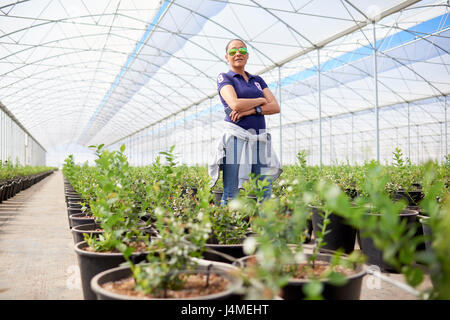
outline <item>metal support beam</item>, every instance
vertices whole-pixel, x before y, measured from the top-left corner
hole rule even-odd
[[[417,145],[417,164],[421,163],[420,162],[420,150],[419,145],[420,147],[419,132],[419,125],[416,125],[416,129]]]
[[[447,128],[448,128],[447,111],[447,96],[445,96],[444,99],[444,104],[445,122],[445,155],[447,156],[449,154],[448,151],[448,133]]]
[[[378,91],[378,82],[377,61],[377,55],[376,34],[376,24],[377,23],[373,22],[373,50],[374,76],[375,103],[376,131],[376,159],[379,163],[380,159],[380,155],[379,134],[379,112]]]
[[[407,113],[408,131],[408,157],[411,161],[411,143],[410,124],[410,103],[408,103],[407,106]]]
[[[351,141],[352,159],[352,165],[356,164],[355,163],[354,158],[354,115],[352,112],[351,121]]]
[[[281,81],[281,67],[278,67],[278,84],[279,102],[280,110],[279,117],[279,121],[280,129],[279,127],[280,143],[280,157],[279,157],[281,166],[283,163],[283,151],[282,144],[283,146],[282,139],[282,110],[281,106],[282,102]]]
[[[323,161],[322,154],[322,146],[323,148],[322,139],[322,118],[321,97],[321,88],[320,67],[320,49],[317,49],[317,58],[318,62],[317,67],[318,78],[317,83],[318,89],[318,99],[319,119],[319,158],[320,168],[322,168]]]
[[[329,146],[330,160],[330,164],[331,166],[333,162],[332,151],[332,119],[330,116],[329,121]]]

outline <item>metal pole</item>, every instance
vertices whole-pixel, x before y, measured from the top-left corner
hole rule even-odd
[[[416,129],[417,143],[417,162],[419,165],[420,161],[420,157],[419,142],[419,125],[416,125]]]
[[[212,99],[209,99],[210,103],[210,145],[212,146],[213,139],[212,138]]]
[[[148,165],[149,163],[149,129],[147,129],[145,130],[146,134],[146,145],[145,143],[146,148],[145,161],[145,165]]]
[[[165,131],[166,132],[165,135],[165,146],[168,151],[169,149],[170,145],[169,147],[168,134],[168,123],[169,119],[168,119],[164,122],[166,123],[165,128],[166,128]]]
[[[443,127],[441,122],[440,124],[440,141],[439,145],[440,143],[439,152],[439,158],[442,159],[443,157]]]
[[[330,135],[329,140],[329,144],[330,160],[330,165],[332,165],[332,119],[330,116],[329,121],[329,133]]]
[[[294,127],[294,158],[295,158],[297,150],[298,150],[297,147],[297,122]],[[294,161],[295,163],[295,160]]]
[[[279,119],[280,133],[279,131],[280,139],[280,163],[282,166],[283,161],[283,157],[282,138],[282,116],[281,107],[282,101],[281,82],[281,68],[279,65],[278,70],[278,85],[279,101],[280,111],[279,115]]]
[[[410,131],[410,103],[408,102],[407,106],[408,128],[408,157],[411,161],[411,147],[410,138],[411,140]]]
[[[314,147],[313,143],[314,129],[314,121],[311,120],[311,122],[310,129],[311,127],[310,134],[310,145],[311,159],[311,163],[314,163],[314,151],[313,153]]]
[[[195,144],[193,147],[193,153],[195,156],[195,160],[194,164],[198,164],[199,162],[199,153],[200,149],[199,146],[200,144],[198,132],[198,126],[194,126],[195,140]],[[198,103],[195,107],[195,113],[197,116],[198,112]]]
[[[317,68],[318,76],[318,84],[317,82],[318,88],[318,96],[319,116],[319,156],[320,168],[322,168],[322,162],[323,164],[322,157],[322,120],[321,99],[321,89],[320,68],[320,51],[321,50],[317,49],[317,54],[318,64]]]
[[[445,96],[444,99],[444,103],[445,121],[445,155],[447,156],[449,154],[448,151],[448,135],[447,126],[448,128],[447,121],[447,96]]]
[[[354,159],[354,113],[352,113],[351,122],[351,142],[352,158],[352,165],[354,165],[355,164]]]
[[[373,25],[373,42],[374,40],[373,46],[374,52],[373,57],[374,67],[375,97],[375,105],[376,127],[376,160],[379,161],[380,159],[380,155],[379,134],[379,111],[378,106],[379,108],[378,97],[378,84],[377,63],[377,57],[376,36],[376,25],[374,20]]]

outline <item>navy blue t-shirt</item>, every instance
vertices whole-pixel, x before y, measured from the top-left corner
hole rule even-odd
[[[217,86],[220,99],[225,108],[229,107],[225,100],[224,100],[220,94],[221,88],[226,85],[232,85],[236,92],[238,98],[257,98],[264,97],[263,91],[267,86],[266,82],[259,76],[252,75],[247,72],[246,73],[249,79],[248,84],[245,80],[242,75],[236,73],[230,70],[226,73],[220,73],[217,79]],[[263,115],[252,114],[241,118],[237,125],[247,130],[251,128],[255,130],[258,134],[260,129],[265,129],[266,127],[265,119]],[[225,114],[225,121],[234,123],[229,116]]]

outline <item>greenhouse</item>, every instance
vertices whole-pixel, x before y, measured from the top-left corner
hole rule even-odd
[[[450,299],[450,160],[447,106],[450,89],[450,2],[445,0],[280,0],[71,0],[0,0],[0,298],[4,300],[196,299],[207,300],[385,300]],[[244,309],[227,310],[237,316]],[[108,263],[98,258],[108,255]],[[41,231],[52,236],[44,239]]]

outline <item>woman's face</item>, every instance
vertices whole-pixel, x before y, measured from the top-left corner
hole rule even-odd
[[[247,62],[249,53],[247,53],[244,55],[240,53],[238,49],[242,47],[246,47],[245,44],[240,41],[236,40],[230,43],[227,49],[227,53],[226,53],[225,57],[231,67],[239,68],[243,68]],[[236,50],[236,52],[233,56],[229,55],[229,51],[233,48],[237,49]]]

